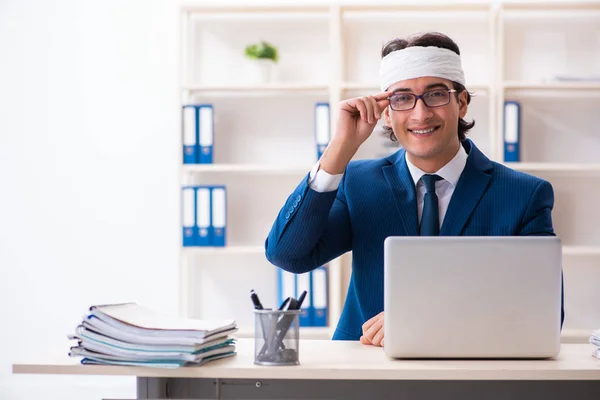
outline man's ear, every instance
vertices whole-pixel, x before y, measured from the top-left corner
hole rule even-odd
[[[468,91],[464,90],[463,91],[459,93],[458,99],[459,111],[459,116],[460,118],[464,118],[466,116],[468,107],[467,98],[467,92]]]
[[[383,110],[384,121],[386,126],[391,127],[391,123],[389,111],[389,106]]]

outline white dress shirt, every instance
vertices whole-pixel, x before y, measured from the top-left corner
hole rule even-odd
[[[440,227],[440,229],[448,207],[449,203],[458,181],[463,171],[467,161],[468,155],[461,144],[455,156],[444,166],[434,173],[444,179],[435,182],[438,199]],[[332,175],[320,169],[314,168],[310,171],[309,180],[309,187],[318,192],[327,192],[337,190],[341,181],[343,174]],[[418,217],[419,225],[421,220],[426,189],[424,183],[419,179],[426,173],[411,163],[406,156],[406,161],[409,171],[416,186],[416,192],[418,211]]]

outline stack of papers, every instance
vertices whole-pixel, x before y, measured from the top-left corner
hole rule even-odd
[[[592,355],[600,359],[600,328],[599,330],[593,331],[590,337],[589,341],[594,347],[592,351]]]
[[[229,336],[238,330],[234,320],[211,321],[179,318],[157,313],[134,303],[125,303],[90,307],[90,312],[69,338],[77,341],[77,345],[70,348],[69,356],[74,357],[82,357],[81,364],[99,364],[145,366],[168,368],[174,368],[184,366],[200,366],[210,361],[235,355],[235,340]]]

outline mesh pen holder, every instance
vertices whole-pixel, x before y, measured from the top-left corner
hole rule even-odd
[[[299,320],[300,310],[254,310],[255,316],[255,339],[254,364],[275,366],[284,365],[299,365],[299,359],[298,353],[299,347]]]

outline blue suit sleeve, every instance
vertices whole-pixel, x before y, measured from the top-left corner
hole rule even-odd
[[[554,196],[553,189],[550,183],[546,181],[541,181],[537,186],[531,198],[523,218],[519,235],[554,236],[555,234],[553,229],[551,213],[554,203]]]
[[[554,205],[554,196],[553,189],[550,183],[546,181],[541,181],[536,188],[533,194],[523,219],[523,223],[519,235],[555,236],[553,228],[551,213]],[[564,309],[564,279],[561,271],[561,330],[563,325],[565,316]]]
[[[308,175],[289,197],[276,218],[265,243],[266,258],[274,265],[293,273],[302,273],[310,271],[338,257],[351,249],[351,227],[348,208],[344,191],[345,175],[337,191],[320,193],[308,188]]]

